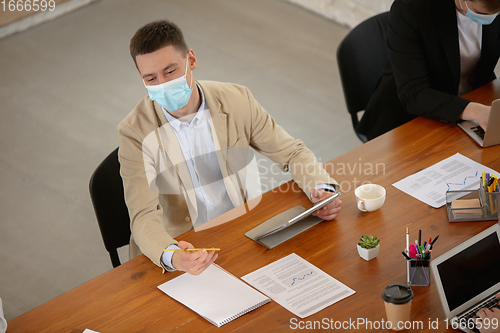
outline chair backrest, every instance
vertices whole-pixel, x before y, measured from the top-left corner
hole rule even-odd
[[[337,60],[345,99],[347,107],[352,119],[353,127],[356,127],[358,120],[357,113],[364,110],[387,64],[388,56],[386,37],[386,33],[388,22],[389,12],[384,12],[368,19],[361,23],[348,33],[346,37],[341,42],[337,50]]]
[[[105,247],[109,253],[113,266],[116,267],[120,265],[117,248],[129,244],[131,232],[130,227],[130,220],[127,207],[125,203],[122,179],[120,175],[120,165],[118,159],[118,147],[102,161],[92,175],[89,184],[90,194],[94,209]]]

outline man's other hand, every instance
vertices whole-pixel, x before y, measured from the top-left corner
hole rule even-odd
[[[312,215],[320,218],[324,220],[331,220],[335,219],[338,215],[340,211],[342,201],[338,198],[332,202],[313,213]],[[322,201],[335,194],[336,193],[326,191],[322,189],[313,189],[311,193],[312,195],[312,202],[315,203]]]

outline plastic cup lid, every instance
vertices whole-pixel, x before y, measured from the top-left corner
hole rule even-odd
[[[412,290],[409,286],[402,284],[391,284],[386,287],[382,294],[382,297],[385,302],[393,304],[405,304],[411,301],[414,295]]]

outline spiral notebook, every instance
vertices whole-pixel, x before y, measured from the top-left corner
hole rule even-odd
[[[270,298],[257,291],[238,278],[228,272],[216,264],[212,264],[204,272],[199,275],[193,275],[186,273],[157,287],[174,299],[188,307],[213,324],[219,327],[265,304],[270,302]]]

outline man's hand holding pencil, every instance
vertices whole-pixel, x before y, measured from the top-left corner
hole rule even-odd
[[[177,269],[188,273],[194,275],[198,275],[201,273],[216,260],[218,256],[215,249],[210,248],[208,250],[204,248],[196,250],[193,245],[185,241],[179,241],[178,245],[180,250],[175,251],[172,257],[172,265]]]

